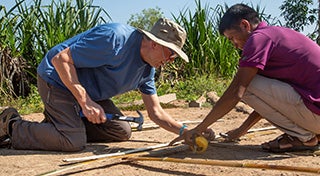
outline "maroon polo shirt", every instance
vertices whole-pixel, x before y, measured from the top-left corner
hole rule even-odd
[[[258,74],[267,77],[285,82],[292,86],[301,96],[306,106],[313,112],[320,115],[320,47],[312,40],[300,33],[288,28],[273,26],[268,26],[266,22],[261,22],[256,29],[252,32],[243,49],[242,55],[238,65],[241,67],[255,67],[259,69]]]

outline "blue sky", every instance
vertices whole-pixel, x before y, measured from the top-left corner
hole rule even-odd
[[[159,7],[166,17],[171,18],[173,13],[176,17],[179,12],[185,9],[189,9],[192,10],[196,9],[196,5],[195,0],[93,0],[93,4],[103,7],[109,14],[114,22],[126,23],[133,14],[141,13],[143,9]],[[237,3],[242,3],[253,4],[254,8],[258,4],[261,8],[265,8],[265,13],[273,16],[271,17],[280,17],[280,13],[281,13],[279,8],[283,0],[273,0],[271,3],[270,0],[225,0],[221,1],[213,0],[201,0],[201,3],[211,5],[209,6],[214,7],[218,4],[223,4],[225,3],[230,6]],[[15,4],[14,0],[1,0],[0,4],[6,6],[7,8],[11,7]],[[51,0],[42,0],[44,4],[51,2]],[[313,27],[311,27],[307,30],[313,30]],[[318,1],[313,0],[316,5]],[[29,2],[32,0],[28,0]]]
[[[143,9],[159,7],[166,17],[170,18],[173,14],[178,15],[179,12],[185,9],[189,9],[191,10],[196,9],[196,4],[194,0],[117,0],[111,1],[113,3],[109,3],[110,1],[98,0],[94,0],[94,4],[98,5],[104,8],[110,15],[113,19],[113,21],[124,23],[126,23],[132,14],[140,13]],[[267,13],[274,14],[273,16],[280,16],[280,11],[278,7],[281,5],[281,1],[276,1],[270,4],[270,0],[262,0],[258,1],[254,0],[254,7],[258,3],[261,7],[265,7]],[[211,0],[201,0],[202,5],[207,4],[214,8],[218,3],[223,5],[225,1],[230,6],[236,3],[242,2],[251,4],[252,0],[242,0],[244,1],[234,0],[217,1]]]

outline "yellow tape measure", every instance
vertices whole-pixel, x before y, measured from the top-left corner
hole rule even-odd
[[[202,136],[199,136],[195,138],[195,144],[194,146],[190,146],[191,150],[196,153],[201,153],[205,152],[208,146],[208,142],[206,138]]]

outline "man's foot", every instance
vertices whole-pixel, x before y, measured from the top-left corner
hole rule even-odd
[[[291,136],[288,135],[288,134],[284,134],[273,140],[269,142],[265,143],[262,144],[262,149],[271,152],[276,152],[274,153],[285,152],[301,151],[305,150],[316,150],[319,148],[318,141],[317,137],[315,137],[306,142],[301,142],[298,138]]]
[[[10,107],[10,108],[5,109],[0,115],[0,138],[1,140],[6,138],[6,136],[11,136],[10,132],[12,127],[11,128],[12,123],[18,120],[19,120],[23,119],[21,117],[15,108]]]
[[[11,146],[11,140],[9,136],[8,135],[4,136],[4,137],[0,139],[0,148],[10,148]]]

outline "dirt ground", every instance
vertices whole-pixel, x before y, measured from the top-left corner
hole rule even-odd
[[[301,172],[300,167],[306,167],[307,169],[316,168],[320,170],[320,157],[311,152],[289,153],[275,154],[262,151],[260,147],[261,143],[271,140],[282,133],[277,130],[269,130],[252,132],[242,137],[238,143],[224,143],[217,141],[211,141],[205,153],[199,154],[194,153],[190,150],[182,145],[170,147],[166,153],[167,147],[155,151],[145,152],[143,154],[154,154],[157,158],[167,157],[186,160],[188,159],[198,164],[189,163],[156,161],[130,161],[123,159],[125,156],[111,158],[107,158],[81,163],[78,162],[68,163],[61,161],[67,158],[74,158],[126,151],[139,148],[143,148],[169,142],[177,136],[160,128],[148,129],[133,132],[131,140],[119,143],[89,143],[84,151],[72,153],[40,151],[19,150],[7,149],[0,149],[0,175],[85,175],[107,175],[118,176],[122,175],[137,176],[143,175],[154,176],[181,175],[194,175],[198,176],[209,175],[227,175],[248,176],[265,175],[278,176],[315,175],[315,173]],[[202,120],[210,110],[210,108],[199,107],[195,108],[178,107],[165,110],[179,121],[190,121],[189,127],[196,125],[198,121]],[[238,126],[247,116],[248,114],[234,110],[211,126],[218,135],[221,132],[225,132]],[[284,168],[285,165],[294,170],[276,170],[271,168],[271,166],[267,169],[261,168],[255,168],[262,165],[273,165]],[[39,121],[43,118],[42,114],[30,114],[22,117],[25,119]],[[259,129],[272,126],[262,119],[252,129]],[[222,162],[226,164],[241,163],[239,164],[247,163],[247,167],[229,166],[221,166],[217,162]],[[145,111],[141,111],[145,118],[145,125],[152,124]],[[136,116],[136,112],[132,111],[124,111],[125,115]],[[198,163],[198,160],[204,161],[203,164]],[[213,166],[208,164],[213,162]]]

